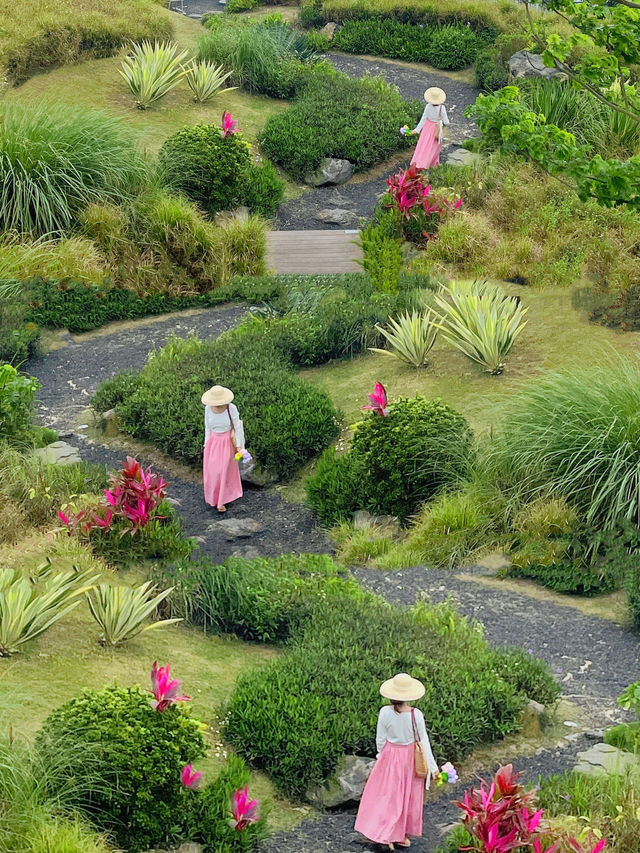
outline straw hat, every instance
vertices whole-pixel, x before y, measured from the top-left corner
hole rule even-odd
[[[394,677],[384,682],[379,689],[382,696],[391,700],[400,701],[415,701],[421,698],[425,693],[425,686],[418,680],[413,678],[406,673],[399,673]]]
[[[428,103],[434,105],[442,105],[446,100],[446,93],[440,87],[429,87],[424,93],[424,100]]]
[[[232,402],[234,398],[233,392],[229,389],[220,385],[214,385],[202,395],[201,402],[206,406],[219,406],[226,405]]]

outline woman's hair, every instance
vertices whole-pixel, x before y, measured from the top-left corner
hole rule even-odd
[[[390,700],[390,701],[394,711],[397,713],[400,713],[399,709],[401,706],[406,704],[407,703],[403,700],[392,700],[394,699]]]

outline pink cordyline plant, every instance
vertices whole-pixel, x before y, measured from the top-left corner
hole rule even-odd
[[[154,661],[151,671],[151,692],[155,698],[149,702],[156,711],[162,712],[166,710],[169,706],[178,702],[190,701],[190,697],[186,696],[178,695],[181,684],[180,680],[170,678],[170,663],[167,663],[166,667],[158,667],[157,661]]]
[[[362,410],[368,411],[381,416],[385,416],[388,414],[388,410],[387,406],[388,402],[387,393],[385,387],[379,382],[375,382],[374,392],[369,394],[370,403],[362,407]]]
[[[196,790],[202,787],[203,783],[203,772],[194,770],[193,765],[190,763],[182,768],[181,773],[181,783],[186,789]]]
[[[512,851],[538,853],[565,853],[570,850],[579,853],[601,853],[606,843],[604,839],[587,849],[573,838],[560,839],[554,830],[542,822],[543,810],[535,808],[537,795],[535,790],[527,791],[517,781],[521,774],[513,772],[513,765],[507,765],[499,769],[491,783],[481,780],[480,788],[466,790],[463,802],[455,803],[464,813],[463,824],[471,836],[480,844],[459,849],[487,853],[512,853]]]
[[[228,824],[237,831],[241,831],[247,828],[250,824],[259,820],[259,801],[249,799],[248,786],[243,789],[238,790],[232,795],[231,802],[231,817]]]
[[[459,209],[463,200],[455,196],[450,199],[440,198],[434,200],[430,198],[432,187],[427,181],[425,173],[413,165],[407,169],[387,178],[388,191],[390,202],[387,207],[396,207],[405,219],[417,218],[422,213],[434,218],[436,222],[445,215],[447,211],[453,212]],[[429,233],[425,231],[423,236],[428,237]]]
[[[231,113],[225,110],[222,115],[221,128],[222,126],[222,137],[226,138],[233,134],[240,132],[237,121],[232,119]]]

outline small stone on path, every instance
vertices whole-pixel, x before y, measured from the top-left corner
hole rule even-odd
[[[591,776],[621,775],[631,768],[637,768],[640,764],[640,757],[605,743],[598,743],[584,752],[579,752],[577,756],[578,762],[574,768],[575,772]]]
[[[262,523],[250,518],[229,518],[214,522],[207,527],[207,531],[215,533],[222,533],[228,541],[238,538],[247,538],[264,530],[264,526]]]
[[[481,156],[477,153],[473,152],[461,147],[458,147],[448,152],[445,159],[445,163],[448,165],[472,165],[481,160]]]
[[[333,808],[360,800],[366,782],[375,763],[375,759],[351,755],[346,755],[340,760],[336,773],[323,784],[314,786],[307,791],[306,798],[314,805],[321,808]]]
[[[232,552],[232,557],[237,557],[249,560],[258,558],[262,556],[261,552],[254,546],[248,546],[243,548],[239,548]]]
[[[316,214],[316,219],[329,224],[346,225],[352,224],[357,218],[356,214],[353,211],[344,209],[329,209],[327,208],[320,211]]]
[[[337,22],[329,22],[321,28],[320,33],[326,37],[330,41],[332,41],[334,36],[337,29]]]
[[[354,165],[349,161],[345,159],[333,158],[324,158],[315,172],[305,177],[305,183],[315,187],[320,187],[332,185],[340,185],[345,183],[350,180],[354,173]]]

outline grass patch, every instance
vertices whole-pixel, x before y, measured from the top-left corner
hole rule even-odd
[[[8,91],[5,97],[8,102],[13,100],[28,101],[50,100],[92,108],[98,106],[106,112],[126,119],[128,127],[136,134],[145,151],[155,155],[165,139],[185,126],[200,123],[219,123],[223,110],[228,110],[237,119],[246,139],[253,142],[269,116],[285,109],[286,103],[265,97],[256,97],[240,91],[234,91],[215,98],[205,104],[195,104],[186,82],[182,82],[156,106],[144,111],[137,110],[127,86],[118,73],[122,57],[110,57],[76,65],[59,68],[28,81],[18,89]],[[199,22],[174,14],[175,40],[179,47],[192,49],[195,55],[196,40],[202,29]],[[4,0],[0,0],[0,19],[2,7]]]
[[[98,629],[85,606],[81,605],[77,610],[47,631],[42,638],[29,644],[24,652],[0,661],[0,726],[5,732],[11,726],[15,736],[31,740],[50,711],[78,694],[82,688],[97,689],[116,683],[120,686],[147,685],[152,661],[170,662],[176,677],[182,679],[186,692],[192,697],[193,714],[211,726],[207,738],[212,748],[200,767],[212,778],[224,765],[225,749],[218,734],[217,710],[230,696],[238,676],[244,670],[265,665],[276,657],[276,652],[268,646],[244,643],[229,637],[208,636],[196,629],[180,625],[143,634],[119,648],[102,648],[97,641]],[[68,569],[73,565],[105,569],[90,553],[72,540],[52,540],[44,534],[34,534],[14,546],[0,548],[0,568],[35,568],[48,554],[57,568]],[[273,828],[291,827],[298,817],[286,802],[280,800],[270,816]],[[265,777],[254,774],[250,789],[260,798],[274,798],[272,787]],[[126,572],[123,579],[130,582],[142,579]]]

